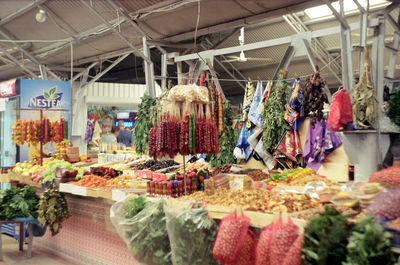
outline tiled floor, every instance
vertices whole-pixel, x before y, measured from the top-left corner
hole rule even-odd
[[[0,261],[0,265],[73,265],[73,264],[63,260],[60,258],[50,254],[35,249],[35,243],[33,246],[32,257],[29,259],[26,258],[27,245],[25,243],[23,252],[18,250],[18,241],[6,235],[2,235],[2,239],[3,247],[2,249],[3,253],[3,262]]]

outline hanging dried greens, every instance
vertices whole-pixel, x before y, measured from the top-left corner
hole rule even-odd
[[[286,132],[289,128],[288,124],[284,119],[285,107],[288,101],[290,91],[290,87],[285,80],[287,75],[287,71],[281,70],[278,75],[278,79],[275,85],[271,90],[269,95],[265,102],[265,106],[262,113],[262,125],[263,135],[262,139],[265,149],[271,152],[274,150],[279,143]]]
[[[400,90],[397,90],[397,91],[391,94],[390,93],[389,104],[389,110],[387,114],[393,123],[399,126],[400,126]]]
[[[352,105],[353,117],[353,125],[357,128],[367,129],[371,127],[375,121],[376,116],[377,102],[375,90],[372,84],[369,73],[370,72],[369,61],[367,55],[364,64],[364,70],[361,76],[357,85],[351,90],[350,95]]]
[[[38,220],[43,226],[48,225],[49,226],[53,236],[59,233],[62,226],[62,222],[69,218],[70,216],[66,199],[65,200],[64,194],[62,194],[52,185],[44,191],[40,198],[39,205],[38,214]]]
[[[314,127],[314,125],[317,120],[321,121],[323,118],[323,109],[324,103],[328,103],[328,99],[326,93],[322,90],[326,84],[324,79],[320,75],[318,67],[312,78],[307,79],[303,94],[303,98],[301,111],[300,115],[303,117],[310,117],[312,126]]]
[[[142,154],[148,152],[148,135],[150,128],[150,111],[151,107],[155,105],[155,100],[145,93],[141,99],[141,103],[139,106],[139,110],[135,122],[133,130],[133,135],[135,150],[138,154]]]
[[[219,144],[220,154],[213,154],[210,159],[210,162],[212,167],[220,165],[229,164],[235,163],[237,161],[233,155],[233,151],[236,146],[236,140],[233,128],[232,129],[233,123],[233,111],[229,102],[230,101],[225,101],[223,105],[224,125],[224,131],[219,134]]]

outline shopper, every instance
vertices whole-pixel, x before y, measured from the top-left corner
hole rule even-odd
[[[103,143],[106,144],[115,144],[117,143],[117,139],[119,132],[119,127],[113,125],[111,129],[111,133],[105,134],[103,137]]]
[[[126,147],[133,147],[133,139],[132,135],[129,131],[125,130],[124,123],[121,119],[119,122],[118,120],[119,132],[117,139],[117,142],[125,144]]]

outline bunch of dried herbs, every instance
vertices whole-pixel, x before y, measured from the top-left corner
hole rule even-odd
[[[38,220],[41,225],[44,226],[46,225],[49,226],[53,236],[59,233],[59,232],[62,227],[62,222],[69,218],[70,216],[66,199],[65,200],[64,194],[61,193],[52,185],[45,190],[40,197],[38,214]]]
[[[275,85],[271,90],[268,97],[265,101],[265,105],[262,114],[262,125],[263,135],[262,139],[264,147],[270,152],[274,150],[279,143],[286,132],[290,128],[284,118],[285,108],[286,104],[287,104],[290,91],[290,87],[285,80],[287,75],[287,71],[281,70],[278,75],[278,79]]]
[[[369,76],[369,60],[364,61],[364,70],[360,78],[358,83],[350,92],[350,96],[352,105],[353,117],[353,123],[356,128],[360,128],[365,129],[372,127],[375,121],[377,105],[376,93]]]

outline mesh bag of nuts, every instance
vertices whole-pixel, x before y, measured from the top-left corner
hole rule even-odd
[[[273,229],[274,224],[272,222],[271,224],[263,228],[262,228],[256,248],[255,253],[255,265],[269,265],[270,263],[270,250],[273,233]]]
[[[247,233],[243,244],[236,258],[233,263],[228,264],[231,265],[253,265],[254,263],[254,250],[256,246],[257,243],[256,238],[254,233],[249,229]]]
[[[286,255],[282,265],[301,265],[303,264],[301,258],[301,252],[303,245],[304,235],[299,235],[295,241],[290,248],[288,253]]]
[[[270,265],[281,265],[285,258],[287,252],[289,252],[290,248],[296,240],[298,236],[298,226],[294,224],[290,217],[288,223],[282,224],[281,216],[274,227],[274,230],[271,242],[270,252]]]
[[[234,262],[240,250],[243,245],[247,235],[250,222],[249,218],[243,215],[243,211],[239,217],[236,210],[233,213],[223,218],[222,219],[219,227],[217,237],[213,249],[213,256],[219,263],[226,264]]]

